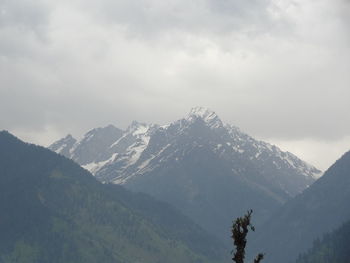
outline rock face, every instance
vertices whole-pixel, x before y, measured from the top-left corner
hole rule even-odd
[[[196,107],[184,118],[165,126],[149,125],[133,122],[128,129],[120,134],[115,132],[116,141],[109,140],[109,147],[104,147],[103,152],[96,153],[96,158],[89,158],[90,162],[83,161],[76,149],[83,146],[84,140],[91,132],[87,133],[82,140],[76,142],[68,150],[57,142],[49,148],[53,150],[64,149],[61,153],[76,161],[92,172],[100,181],[121,184],[135,191],[145,192],[174,205],[201,225],[222,238],[229,237],[229,227],[233,218],[242,214],[252,207],[257,222],[263,222],[271,212],[292,197],[303,191],[319,177],[321,173],[318,169],[304,162],[291,153],[284,152],[275,146],[255,139],[241,131],[237,127],[223,123],[213,111],[200,107]]]

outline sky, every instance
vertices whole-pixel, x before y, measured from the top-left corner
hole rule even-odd
[[[133,119],[150,123],[167,124],[186,115],[193,106],[203,106],[214,110],[224,122],[234,124],[252,136],[275,144],[324,170],[350,148],[350,0],[109,0],[0,0],[0,130],[5,129],[24,140],[46,146],[69,133],[78,137],[90,129],[111,124],[124,129]]]

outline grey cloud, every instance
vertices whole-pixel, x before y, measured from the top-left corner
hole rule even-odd
[[[41,45],[47,40],[46,34],[48,29],[50,9],[43,1],[27,0],[0,0],[0,56],[7,57],[21,57],[37,55],[39,49],[41,49]]]
[[[24,30],[33,30],[39,32],[41,26],[45,26],[48,22],[48,15],[49,9],[47,5],[43,1],[39,0],[0,0],[0,27],[18,27]]]
[[[81,4],[86,12],[94,14],[98,20],[110,23],[115,23],[126,27],[131,36],[137,36],[141,35],[144,38],[151,38],[166,34],[173,32],[186,32],[192,34],[206,35],[211,34],[221,34],[233,32],[242,32],[251,34],[264,33],[274,30],[281,24],[286,30],[287,22],[282,19],[272,19],[269,8],[273,8],[278,12],[278,7],[270,0],[251,1],[237,0],[206,0],[186,1],[182,0],[160,1],[155,0],[151,1],[145,0],[141,1],[137,0],[122,1],[103,0],[98,2],[92,1],[83,1]]]
[[[2,10],[6,7],[7,13],[1,16],[0,29],[0,111],[8,114],[1,114],[0,123],[2,129],[40,132],[49,128],[55,136],[70,133],[77,135],[91,128],[112,123],[124,129],[133,119],[163,124],[184,116],[192,106],[199,105],[207,106],[217,111],[223,119],[260,138],[277,138],[285,140],[295,140],[303,138],[332,141],[350,134],[349,104],[346,99],[350,97],[349,82],[350,53],[347,38],[349,18],[346,0],[319,0],[323,5],[323,9],[317,9],[314,2],[296,1],[230,1],[224,0],[120,1],[66,1],[54,3],[49,1],[0,1]]]

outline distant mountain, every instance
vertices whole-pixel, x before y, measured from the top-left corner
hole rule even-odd
[[[134,194],[117,185],[101,184],[88,172],[72,161],[41,147],[24,143],[4,130],[0,135],[0,263],[69,263],[122,262],[127,263],[144,262],[148,263],[161,262],[225,262],[223,255],[226,251],[222,244],[176,210],[165,203],[157,201],[144,194]]]
[[[114,153],[110,146],[123,135],[123,131],[111,125],[104,128],[97,128],[90,131],[78,142],[70,135],[69,135],[50,146],[50,149],[56,152],[64,155],[72,159],[81,165],[85,165],[92,162],[98,162],[107,159]]]
[[[286,204],[271,217],[266,224],[261,227],[261,231],[251,238],[252,252],[263,251],[266,253],[266,260],[270,263],[287,262],[294,262],[299,254],[305,252],[311,247],[314,240],[321,237],[324,233],[332,231],[346,221],[350,220],[350,211],[349,207],[350,199],[350,151],[341,157],[335,164],[330,167],[320,179],[302,193]]]
[[[69,144],[56,142],[50,148],[71,158],[93,173],[101,181],[122,184],[126,187],[135,191],[148,193],[159,199],[171,203],[212,233],[223,238],[229,236],[229,227],[233,218],[241,215],[251,208],[254,210],[256,222],[263,222],[271,212],[312,184],[322,174],[318,169],[304,162],[291,153],[284,152],[275,146],[255,139],[231,125],[224,124],[213,111],[200,107],[196,107],[184,118],[164,126],[142,124],[135,122],[114,141],[110,140],[110,146],[97,154],[95,159],[89,163],[81,162],[76,149],[83,146],[86,140],[92,136],[99,137],[99,133],[106,128],[90,131],[80,140],[70,145],[70,149],[63,152],[56,149],[67,149],[62,146]],[[105,155],[104,161],[97,156]]]
[[[340,227],[336,230],[331,233],[328,233],[323,236],[322,239],[318,239],[314,241],[313,246],[308,252],[303,255],[301,255],[297,261],[297,263],[348,263],[350,260],[350,221]]]

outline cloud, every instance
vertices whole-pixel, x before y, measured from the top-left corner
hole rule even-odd
[[[0,117],[0,128],[27,135],[26,139],[47,143],[66,133],[78,135],[91,128],[112,123],[123,128],[134,119],[150,122],[167,123],[184,115],[194,105],[204,105],[216,110],[223,119],[260,138],[284,141],[314,140],[328,142],[333,142],[350,135],[349,96],[350,39],[348,34],[350,11],[348,0],[322,0],[318,1],[278,0],[245,1],[241,0],[171,0],[166,2],[157,0],[103,0],[99,1],[83,0],[68,1],[0,0],[0,112],[7,112]]]
[[[350,135],[341,139],[336,140],[331,142],[327,141],[320,141],[311,139],[307,139],[287,141],[271,140],[271,142],[276,144],[280,146],[283,150],[287,150],[292,152],[304,160],[314,165],[323,171],[325,171],[337,160],[341,158],[344,153],[349,151],[350,147]],[[326,154],[319,154],[321,153],[328,153]]]
[[[48,8],[43,1],[39,0],[18,0],[14,1],[10,0],[0,0],[0,10],[1,14],[0,19],[0,23],[1,27],[18,27],[29,30],[37,30],[48,22]]]
[[[196,0],[192,1],[176,0],[165,1],[153,0],[141,0],[120,1],[105,0],[97,2],[91,1],[82,1],[81,6],[88,12],[93,14],[97,20],[107,23],[122,25],[126,27],[131,35],[138,35],[147,38],[175,32],[187,32],[193,34],[204,34],[213,33],[215,34],[240,30],[249,28],[253,29],[270,22],[270,17],[267,8],[271,5],[271,1],[264,0],[258,1],[249,1],[237,0],[233,1],[223,0]]]

